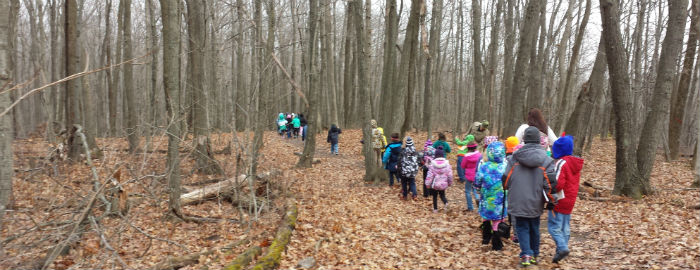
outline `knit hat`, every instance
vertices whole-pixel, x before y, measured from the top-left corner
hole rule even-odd
[[[392,134],[391,135],[391,140],[394,141],[399,141],[399,135],[398,133],[394,133]]]
[[[529,126],[525,131],[524,133],[523,140],[525,144],[533,143],[538,144],[540,143],[540,132],[538,128],[534,126]]]
[[[506,146],[506,153],[512,153],[515,151],[515,147],[520,143],[518,138],[514,136],[509,136],[511,137],[508,137],[505,144]]]
[[[435,158],[444,158],[445,156],[445,151],[443,150],[443,146],[438,146],[438,147],[435,151]]]
[[[407,135],[405,145],[406,147],[411,146],[415,145],[414,144],[414,142],[412,138],[413,137],[408,136]]]
[[[553,143],[552,148],[552,157],[556,159],[573,154],[573,137],[571,136],[563,136],[558,139]]]
[[[498,141],[498,136],[486,136],[483,141],[484,146],[487,146],[492,143]]]
[[[432,146],[433,144],[431,140],[429,139],[427,139],[426,143],[425,141],[424,147]]]

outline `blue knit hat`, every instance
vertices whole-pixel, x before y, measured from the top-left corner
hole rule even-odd
[[[554,142],[552,146],[552,157],[557,159],[566,156],[572,155],[573,153],[573,137],[568,135],[566,136],[561,137]]]

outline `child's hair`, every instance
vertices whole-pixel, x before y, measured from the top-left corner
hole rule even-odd
[[[391,139],[394,140],[398,140],[399,138],[399,134],[397,133],[392,133],[391,135]]]
[[[478,147],[478,145],[474,145],[476,146],[469,146],[467,147],[469,152],[471,152],[475,151]]]
[[[539,131],[545,134],[547,134],[548,129],[546,128],[548,127],[540,110],[536,108],[531,108],[528,113],[528,125],[537,127]]]
[[[438,134],[438,140],[446,141],[446,137],[444,133],[440,132]]]

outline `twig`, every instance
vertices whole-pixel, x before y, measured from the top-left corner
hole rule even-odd
[[[122,266],[123,269],[130,269],[129,267],[123,260],[119,255],[117,251],[110,245],[103,233],[99,228],[99,227],[93,216],[90,216],[89,218],[92,224],[93,228],[100,236],[101,241],[107,250],[112,251],[113,255]]]
[[[121,212],[117,212],[122,219],[131,227],[135,229],[139,232],[151,239],[165,242],[170,244],[175,245],[183,249],[188,252],[190,252],[190,250],[185,246],[176,242],[170,240],[157,237],[150,234],[144,231],[140,228],[131,223],[129,219],[121,214]]]
[[[20,97],[3,111],[0,115],[1,117],[8,113],[13,108],[21,101],[27,97],[37,92],[58,84],[78,78],[94,73],[115,67],[130,63],[136,60],[150,55],[153,52],[149,52],[141,56],[127,60],[123,62],[114,65],[104,66],[104,67],[88,71],[88,65],[89,61],[85,61],[86,65],[84,71],[82,72],[71,75],[59,80],[45,85],[31,90],[26,93]]]
[[[274,53],[270,53],[273,59],[285,75],[294,89],[297,94],[298,95],[302,98],[307,108],[309,107],[309,103],[305,96],[301,90],[300,86],[294,81],[284,67],[280,62],[276,55]]]

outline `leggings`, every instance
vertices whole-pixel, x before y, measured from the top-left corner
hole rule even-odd
[[[445,190],[437,190],[431,189],[433,202],[433,209],[435,210],[439,209],[437,207],[437,198],[439,194],[440,198],[445,205],[448,203],[448,202],[445,195]]]

